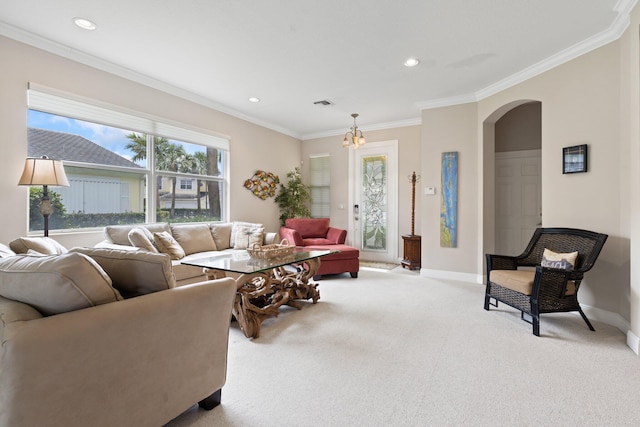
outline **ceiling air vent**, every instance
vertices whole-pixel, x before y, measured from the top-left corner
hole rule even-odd
[[[321,106],[321,107],[333,105],[334,104],[330,101],[328,100],[322,100],[314,102],[314,105]]]

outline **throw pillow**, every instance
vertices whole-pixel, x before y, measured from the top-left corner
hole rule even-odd
[[[110,225],[105,227],[104,232],[106,240],[112,243],[129,246],[130,244],[128,237],[128,234],[133,227],[143,227],[147,229],[152,233],[166,231],[170,231],[168,223],[151,223],[153,224],[121,225]]]
[[[232,226],[230,238],[230,247],[234,247],[235,246],[236,238],[237,231],[242,227],[243,229],[250,228],[264,228],[263,224],[236,221],[232,223]]]
[[[85,255],[78,253],[67,253],[66,254],[39,256],[19,255],[8,258],[0,259],[0,295],[6,298],[18,301],[29,305],[36,309],[45,316],[57,314],[122,300],[122,296],[112,285],[111,279],[95,261]]]
[[[171,257],[171,259],[180,259],[184,257],[185,253],[183,249],[177,241],[173,237],[168,231],[154,233],[155,242],[160,252],[169,254]]]
[[[231,234],[233,227],[233,223],[213,223],[215,224],[210,224],[210,228],[212,236],[216,245],[217,250],[222,250],[230,248],[233,246],[234,242],[231,241]]]
[[[264,240],[264,228],[260,227],[252,227],[238,226],[236,231],[234,245],[234,249],[243,249],[252,248],[256,244],[261,245]]]
[[[210,228],[208,224],[184,224],[182,225],[171,225],[172,234],[175,239],[184,250],[186,256],[187,255],[194,253],[210,251],[217,251],[216,244],[212,236]]]
[[[129,231],[128,235],[128,239],[131,245],[145,250],[154,253],[160,253],[155,245],[155,240],[153,234],[147,228],[143,227],[134,227]]]
[[[102,267],[112,280],[113,286],[126,298],[142,295],[175,287],[176,283],[169,255],[164,253],[153,253],[146,251],[135,251],[115,249],[93,248],[83,248],[77,247],[70,249],[71,253],[82,253],[93,259]]]
[[[16,253],[9,248],[9,247],[5,245],[0,243],[0,258],[5,258],[16,255]]]
[[[543,257],[541,262],[541,266],[545,267],[568,270],[573,270],[575,266],[575,263],[579,252],[565,253],[557,253],[545,248],[543,253]]]
[[[22,254],[27,253],[29,249],[44,254],[63,254],[67,252],[66,248],[53,239],[48,237],[21,237],[10,242],[10,248],[16,253]]]

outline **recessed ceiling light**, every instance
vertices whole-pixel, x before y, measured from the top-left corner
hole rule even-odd
[[[419,64],[420,63],[419,59],[415,58],[408,58],[404,63],[405,66],[409,67],[413,67]]]
[[[72,19],[75,25],[83,29],[88,30],[95,30],[98,26],[93,22],[85,18],[77,17]]]
[[[256,97],[251,97],[247,99],[249,100],[247,101],[254,103],[260,102],[260,99]]]

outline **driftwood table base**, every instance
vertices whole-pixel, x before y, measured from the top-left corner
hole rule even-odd
[[[278,316],[280,306],[288,305],[300,310],[303,306],[297,300],[311,300],[314,304],[319,300],[320,296],[316,283],[310,283],[310,280],[320,267],[320,258],[314,258],[295,265],[294,271],[285,267],[280,267],[267,271],[247,274],[243,274],[236,279],[237,289],[233,310],[233,314],[247,338],[259,338],[261,323],[270,316]],[[224,277],[225,271],[204,268],[204,272],[209,280]]]

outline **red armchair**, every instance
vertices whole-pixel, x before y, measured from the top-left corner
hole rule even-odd
[[[321,258],[321,263],[318,272],[313,278],[317,280],[323,275],[349,272],[353,278],[357,278],[359,267],[359,253],[358,249],[345,245],[347,230],[331,227],[329,218],[291,218],[286,220],[285,225],[280,228],[280,238],[288,240],[289,244],[304,247],[309,250],[338,250],[339,252]]]

